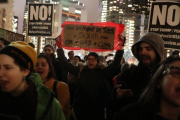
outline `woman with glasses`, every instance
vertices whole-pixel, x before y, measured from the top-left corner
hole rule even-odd
[[[108,98],[107,99],[108,90],[106,86],[105,80],[107,77],[116,75],[118,71],[118,67],[120,64],[121,59],[123,54],[123,50],[118,50],[115,57],[114,62],[109,66],[103,69],[98,65],[99,61],[99,56],[97,53],[93,52],[89,53],[86,59],[87,63],[87,65],[83,67],[77,67],[67,62],[65,58],[63,49],[58,49],[57,52],[60,63],[66,70],[77,78],[77,92],[76,92],[74,101],[73,106],[77,120],[104,120],[104,108]]]
[[[169,57],[163,62],[152,78],[152,79],[147,87],[142,94],[138,103],[135,103],[128,106],[124,108],[118,113],[116,115],[114,119],[112,120],[180,120],[180,57]]]

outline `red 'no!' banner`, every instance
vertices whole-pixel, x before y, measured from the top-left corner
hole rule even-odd
[[[80,50],[80,49],[96,51],[109,51],[121,49],[122,46],[124,41],[123,40],[121,36],[122,33],[124,29],[124,25],[122,24],[118,24],[111,22],[105,22],[93,23],[77,22],[73,22],[67,21],[63,23],[61,27],[63,28],[61,34],[58,38],[56,43],[58,47],[62,47],[66,49],[75,50]]]

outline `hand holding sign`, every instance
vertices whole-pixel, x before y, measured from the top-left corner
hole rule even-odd
[[[124,47],[125,41],[125,37],[124,37],[120,34],[118,34],[118,47],[119,49],[118,50],[122,49],[123,45]]]
[[[62,42],[61,35],[59,35],[56,39],[56,45],[59,47],[57,48],[62,48]]]

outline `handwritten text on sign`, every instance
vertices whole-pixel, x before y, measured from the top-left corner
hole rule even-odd
[[[94,26],[76,25],[65,25],[64,27],[63,42],[63,46],[66,47],[86,48],[97,49],[102,49],[113,50],[114,48],[114,43],[115,31],[115,27],[104,27]]]
[[[2,37],[9,41],[9,42],[18,41],[24,41],[24,36],[20,34],[15,33],[4,29],[2,28],[0,28],[0,37]]]
[[[31,36],[52,36],[52,32],[53,26],[52,27],[53,11],[53,4],[45,4],[33,3],[29,3],[28,24],[28,35]]]

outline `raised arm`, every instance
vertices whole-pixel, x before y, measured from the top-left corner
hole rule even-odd
[[[60,49],[57,49],[58,59],[63,68],[73,75],[76,76],[79,74],[80,68],[72,65],[73,64],[68,63],[68,60],[67,62],[66,58],[64,54],[64,50],[62,48],[58,48]]]

